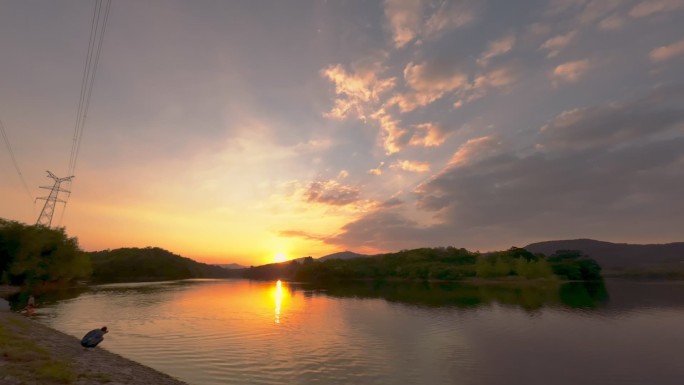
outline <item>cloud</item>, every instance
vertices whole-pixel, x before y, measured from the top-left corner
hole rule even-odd
[[[663,13],[676,11],[680,9],[684,9],[684,3],[680,0],[646,0],[633,7],[629,13],[630,17],[637,18],[646,17],[658,13]]]
[[[442,2],[436,12],[429,17],[425,24],[424,33],[426,37],[430,37],[437,36],[442,33],[450,30],[455,29],[469,25],[475,21],[480,10],[481,2],[477,1],[466,1],[462,0],[458,1]]]
[[[378,167],[369,170],[368,173],[372,175],[376,175],[377,176],[382,175],[382,169],[385,163],[383,162],[381,162]]]
[[[577,31],[571,31],[563,35],[559,35],[551,38],[545,41],[539,48],[540,50],[544,50],[548,51],[547,57],[553,57],[558,55],[562,49],[563,49],[573,41],[577,35]]]
[[[389,23],[389,27],[393,37],[393,41],[396,48],[401,48],[415,38],[419,34],[422,23],[424,0],[385,0],[384,5],[385,16]]]
[[[342,206],[351,204],[360,201],[360,190],[358,187],[354,186],[343,185],[334,180],[312,181],[304,193],[305,201],[311,203],[318,203],[335,206]]]
[[[430,164],[427,162],[423,162],[404,160],[398,160],[390,166],[392,169],[412,172],[419,173],[424,173],[430,171]]]
[[[407,85],[413,91],[406,93],[397,95],[389,101],[389,104],[397,104],[402,112],[406,112],[411,111],[419,107],[423,107],[437,100],[448,93],[460,89],[464,89],[468,87],[468,76],[466,72],[455,65],[442,60],[438,60],[430,62],[424,62],[417,65],[410,61],[404,69],[404,78]]]
[[[614,14],[609,16],[605,18],[599,22],[599,28],[602,30],[612,31],[616,30],[620,30],[626,24],[626,20],[622,17]]]
[[[313,234],[305,231],[295,230],[283,230],[278,232],[279,237],[292,238],[302,238],[312,240],[322,240],[326,237],[319,235]]]
[[[517,67],[513,65],[508,65],[506,66],[501,66],[481,75],[476,76],[473,82],[473,88],[477,89],[488,88],[499,88],[508,86],[515,82],[519,76],[519,72]]]
[[[544,151],[553,152],[562,152],[588,150],[598,147],[606,149],[616,144],[621,145],[625,143],[652,136],[657,136],[676,127],[681,126],[684,121],[684,92],[681,87],[652,93],[645,98],[595,107],[579,108],[563,112],[541,128],[540,133],[541,142],[540,146]]]
[[[381,144],[387,155],[391,155],[400,151],[404,144],[404,139],[407,133],[404,129],[399,126],[399,121],[390,115],[384,108],[381,108],[370,117],[380,125],[380,132],[379,137]]]
[[[341,119],[350,116],[354,116],[364,120],[373,104],[378,102],[380,95],[394,87],[396,79],[392,78],[379,79],[376,75],[382,71],[382,66],[378,61],[369,65],[361,66],[357,65],[357,70],[350,72],[346,71],[342,65],[338,64],[327,67],[321,71],[321,75],[335,84],[335,93],[337,97],[335,100],[333,108],[325,115],[330,118]]]
[[[593,23],[607,15],[623,4],[623,0],[594,0],[588,2],[584,7],[582,11],[578,17],[578,21],[582,24],[586,24]]]
[[[458,148],[449,161],[447,166],[454,167],[459,167],[471,163],[476,159],[483,156],[488,156],[499,149],[500,145],[493,136],[485,136],[481,137],[470,139]]]
[[[665,61],[677,56],[684,54],[684,39],[683,39],[669,45],[659,47],[652,50],[649,55],[651,61],[656,62],[660,62]]]
[[[428,0],[384,0],[384,12],[395,48],[402,48],[412,41],[424,38],[435,38],[448,31],[466,26],[472,23],[476,20],[481,8],[480,2],[466,0],[441,2],[434,12],[426,15],[426,10],[435,9],[428,6]]]
[[[486,66],[490,60],[494,58],[505,54],[511,51],[515,44],[516,38],[514,34],[509,34],[497,40],[490,42],[486,51],[482,53],[480,57],[477,59],[477,63],[483,66]]]
[[[358,220],[349,223],[343,226],[340,233],[325,240],[326,243],[337,245],[349,245],[354,248],[371,248],[378,251],[397,250],[405,246],[415,244],[417,239],[424,238],[420,236],[418,223],[405,217],[400,214],[393,211],[391,207],[378,210],[365,215]]]
[[[342,227],[342,231],[325,242],[348,246],[361,245],[393,250],[431,245],[452,245],[470,248],[501,248],[549,238],[592,237],[602,239],[632,239],[640,237],[677,238],[684,213],[684,150],[684,86],[656,90],[640,98],[573,110],[557,116],[538,133],[538,147],[517,150],[505,145],[491,146],[497,141],[490,137],[475,138],[460,148],[449,165],[414,191],[416,214],[406,212],[407,202],[400,208],[379,208]],[[410,218],[432,216],[432,223],[421,224]]]
[[[446,139],[447,134],[443,128],[439,125],[434,123],[423,123],[415,126],[415,131],[409,142],[409,144],[416,146],[431,147],[435,147],[443,144]]]
[[[581,76],[589,69],[590,63],[588,59],[583,59],[585,60],[580,60],[566,63],[559,65],[553,70],[552,76],[555,85],[561,82],[574,82],[578,81]]]
[[[550,0],[543,12],[544,16],[551,17],[559,16],[560,15],[571,10],[575,10],[579,9],[584,6],[587,0]]]
[[[379,138],[382,146],[388,154],[396,153],[402,148],[405,131],[399,125],[399,120],[394,118],[382,106],[381,95],[393,88],[395,84],[395,78],[378,78],[378,74],[384,70],[383,62],[384,56],[380,54],[380,58],[372,57],[353,63],[354,70],[350,72],[346,71],[341,65],[330,66],[322,70],[321,74],[335,84],[335,93],[337,97],[331,110],[323,115],[332,119],[343,119],[351,117],[357,118],[363,121],[374,120],[380,128]]]

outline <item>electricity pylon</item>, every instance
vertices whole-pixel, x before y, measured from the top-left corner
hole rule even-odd
[[[70,193],[70,191],[60,189],[61,182],[70,181],[74,176],[59,178],[49,171],[47,171],[49,177],[53,179],[54,183],[52,187],[46,186],[39,186],[42,188],[51,190],[48,197],[42,197],[36,198],[46,201],[37,220],[36,225],[42,225],[50,228],[54,212],[56,203],[59,202],[67,203],[64,200],[58,199],[59,192],[63,192]]]

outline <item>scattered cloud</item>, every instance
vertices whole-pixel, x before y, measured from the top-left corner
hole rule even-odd
[[[383,162],[381,162],[378,167],[369,170],[368,173],[372,175],[376,175],[377,176],[382,175],[382,169],[385,163]]]
[[[563,49],[573,41],[577,35],[577,31],[571,31],[563,35],[559,35],[551,38],[545,41],[539,48],[541,50],[546,50],[549,58],[557,56],[560,52]]]
[[[493,137],[472,138],[458,150],[448,166],[414,190],[417,210],[425,214],[432,213],[433,222],[420,225],[404,210],[408,203],[397,209],[380,207],[343,226],[341,233],[327,239],[329,243],[343,245],[366,244],[389,250],[439,244],[460,246],[470,248],[520,246],[539,239],[577,237],[596,234],[609,239],[657,231],[675,238],[684,210],[684,180],[681,176],[684,162],[684,86],[656,90],[640,98],[568,111],[555,118],[538,133],[539,147],[519,151],[496,143]],[[498,243],[493,247],[491,239],[496,239]]]
[[[379,124],[380,128],[379,140],[381,141],[381,145],[384,149],[386,154],[389,155],[399,152],[403,146],[406,133],[404,129],[399,126],[399,121],[387,112],[385,108],[379,108],[371,117]]]
[[[422,21],[424,0],[385,0],[384,5],[385,16],[389,23],[389,27],[392,34],[394,44],[396,48],[401,48],[418,36],[422,25]]]
[[[349,116],[354,116],[364,120],[373,104],[378,102],[380,95],[394,87],[396,79],[392,78],[379,79],[376,75],[383,70],[380,63],[376,62],[369,66],[359,68],[355,71],[349,72],[341,65],[337,64],[326,68],[321,71],[321,75],[335,84],[335,93],[337,97],[331,110],[325,114],[329,118],[342,119]]]
[[[684,8],[684,2],[680,0],[646,0],[633,7],[629,13],[630,16],[634,18],[638,18],[650,16],[654,14],[670,12],[676,11]]]
[[[590,63],[588,59],[580,60],[558,65],[553,71],[552,76],[555,86],[562,82],[566,82],[566,83],[578,81],[581,76],[589,69]]]
[[[398,160],[390,166],[392,169],[420,173],[422,173],[430,171],[430,164],[427,162],[422,162],[406,160]]]
[[[322,240],[326,238],[326,237],[319,235],[313,234],[305,231],[295,230],[283,230],[278,232],[279,237],[292,238],[301,238],[313,240]]]
[[[384,12],[395,48],[402,48],[412,41],[420,42],[423,38],[434,39],[446,32],[472,24],[477,18],[482,8],[481,2],[472,0],[461,0],[456,2],[448,1],[441,1],[436,8],[426,0],[384,0]],[[425,13],[434,9],[432,13]]]
[[[481,137],[470,139],[465,143],[461,145],[448,162],[448,166],[457,167],[471,163],[480,157],[485,156],[489,156],[493,151],[498,151],[500,144],[494,137],[490,136]]]
[[[652,50],[649,55],[651,61],[656,62],[660,62],[665,61],[677,56],[684,54],[684,39],[683,39],[668,45],[659,47]]]
[[[509,34],[497,40],[490,42],[486,51],[482,53],[480,57],[477,59],[477,63],[483,66],[486,66],[490,60],[498,56],[504,55],[512,50],[516,42],[516,38],[514,34]]]
[[[622,0],[592,0],[587,3],[578,17],[578,21],[582,24],[594,23],[612,12],[625,2]]]
[[[607,17],[600,21],[598,26],[602,30],[610,31],[614,31],[622,29],[626,22],[625,18],[616,14],[614,14]]]
[[[435,147],[444,143],[448,134],[441,126],[435,123],[423,123],[415,126],[415,131],[410,140],[409,144],[416,146],[431,147]]]
[[[547,17],[555,17],[569,11],[575,11],[582,8],[587,1],[588,0],[550,0],[545,9],[543,13]]]
[[[462,1],[450,2],[448,1],[442,2],[436,12],[429,17],[425,24],[424,33],[426,37],[434,37],[439,35],[444,32],[466,26],[474,22],[476,19],[481,7],[481,2],[473,0],[469,1],[460,0]]]
[[[324,180],[322,181],[315,181],[310,183],[305,193],[304,192],[305,201],[311,203],[318,203],[335,206],[342,206],[354,203],[360,200],[360,190],[358,187],[354,186],[343,185],[334,180]]]
[[[439,99],[448,93],[460,89],[464,89],[468,88],[468,76],[466,72],[453,63],[436,60],[438,61],[426,62],[416,64],[409,62],[404,70],[404,77],[406,84],[410,87],[412,91],[407,93],[397,95],[390,100],[389,104],[397,104],[402,112],[409,112],[419,107],[423,107]]]

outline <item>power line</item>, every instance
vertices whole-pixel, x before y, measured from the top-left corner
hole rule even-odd
[[[91,28],[86,57],[83,73],[73,138],[68,167],[67,175],[74,175],[83,135],[84,129],[92,94],[93,87],[100,57],[105,33],[111,5],[111,0],[105,0],[104,5],[102,0],[96,0],[95,6],[91,23]],[[64,205],[60,218],[59,224],[60,226],[64,216],[67,203],[71,194],[70,190],[64,190],[67,194],[65,200],[60,200]],[[68,185],[70,189],[73,183],[70,177],[64,180]]]
[[[102,0],[97,0],[93,15],[93,19],[91,25],[91,30],[83,76],[73,140],[68,169],[68,174],[73,175],[75,170],[83,135],[86,120],[91,99],[94,82],[98,66],[111,5],[111,0],[106,0],[103,12],[103,7]]]
[[[7,148],[15,169],[21,181],[24,188],[32,202],[36,201],[31,193],[21,171],[15,156],[8,138],[6,132],[3,122],[0,119],[0,131],[1,133]]]

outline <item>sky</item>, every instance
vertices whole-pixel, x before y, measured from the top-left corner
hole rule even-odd
[[[374,254],[421,247],[454,246],[476,251],[500,250],[544,240],[586,238],[629,243],[664,243],[684,239],[684,0],[454,0],[141,1],[113,0],[83,131],[67,204],[57,206],[52,225],[63,227],[86,250],[154,246],[203,262],[257,265],[283,258],[316,257],[343,250]],[[48,191],[39,187],[53,185],[45,170],[67,177],[95,0],[3,0],[0,4],[0,116],[14,159],[5,143],[0,143],[0,218],[35,224]]]

